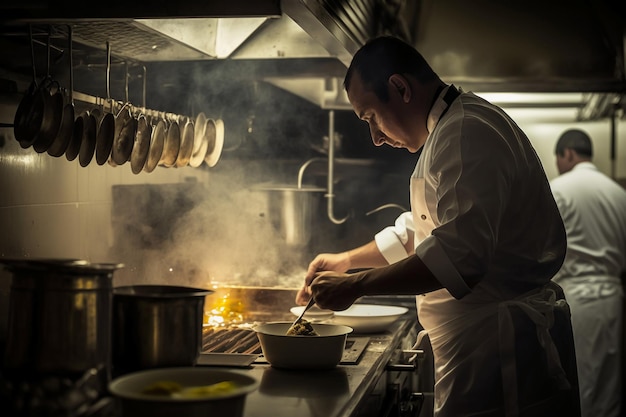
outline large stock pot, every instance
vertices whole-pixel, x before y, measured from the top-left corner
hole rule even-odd
[[[81,374],[89,369],[96,368],[108,371],[110,367],[110,345],[112,280],[114,271],[120,268],[122,264],[95,264],[84,261],[59,259],[17,260],[0,259],[0,263],[13,274],[10,292],[6,350],[4,357],[4,367],[7,371],[41,374]]]

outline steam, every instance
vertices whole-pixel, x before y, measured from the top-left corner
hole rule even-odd
[[[304,275],[306,265],[301,248],[289,246],[271,223],[267,210],[267,194],[251,190],[250,184],[238,169],[227,169],[223,174],[211,176],[210,184],[195,183],[120,187],[117,192],[114,210],[128,214],[115,225],[118,258],[130,267],[120,271],[116,285],[160,284],[180,285],[204,288],[215,284],[291,288],[300,288]],[[147,193],[149,197],[137,197],[138,193],[143,196]]]

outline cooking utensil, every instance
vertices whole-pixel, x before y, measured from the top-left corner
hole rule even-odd
[[[206,124],[206,120],[207,120],[206,116],[203,112],[199,112],[196,116],[194,123],[194,142],[193,147],[192,154],[197,154],[204,139],[204,131]]]
[[[307,304],[300,314],[294,321],[288,330],[289,333],[297,324],[299,324],[303,319],[305,314],[315,303],[314,299],[311,297]]]
[[[204,161],[210,142],[214,142],[215,138],[215,124],[214,120],[209,118],[205,118],[204,124],[199,131],[203,133],[200,139],[199,146],[194,139],[194,149],[190,158],[189,166],[194,167],[199,167]],[[197,129],[196,134],[197,136]]]
[[[93,110],[91,111],[84,111],[81,116],[83,121],[83,133],[78,156],[79,160],[79,164],[83,167],[87,167],[93,158],[96,146],[97,134],[97,120],[95,114],[98,112]]]
[[[304,311],[305,306],[297,306],[290,308],[290,312],[296,316],[299,316],[304,313],[303,318],[309,321],[320,321],[329,319],[333,317],[334,313],[332,310],[322,309],[314,305],[306,311]]]
[[[32,145],[40,129],[43,118],[43,97],[40,92],[37,81],[32,30],[32,25],[29,25],[29,35],[31,55],[31,62],[33,73],[33,79],[27,91],[18,106],[14,119],[14,134],[19,143],[22,148],[28,148]]]
[[[150,142],[149,150],[147,160],[144,166],[144,171],[148,173],[152,172],[156,167],[160,161],[164,146],[165,140],[165,133],[166,129],[165,122],[161,119],[157,117],[156,124],[152,128],[152,132]]]
[[[125,163],[129,160],[136,135],[137,125],[137,120],[133,115],[131,111],[131,105],[127,102],[121,109],[116,118],[116,136],[113,144],[111,156],[112,161],[117,165],[121,165]]]
[[[316,187],[305,187],[299,188],[293,185],[279,184],[260,184],[252,189],[264,193],[265,211],[268,215],[271,223],[288,245],[299,247],[307,244],[311,237],[311,230],[313,223],[313,216],[320,204],[325,189]]]
[[[110,106],[109,112],[105,112],[103,108],[98,127],[96,143],[96,161],[98,165],[102,165],[107,162],[111,154],[115,137],[115,116],[113,112],[113,102],[110,95],[110,79],[111,51],[110,44],[107,40],[106,44],[107,52],[106,75],[106,99]]]
[[[277,368],[299,370],[322,370],[335,368],[340,362],[342,358],[348,334],[352,332],[352,328],[342,325],[315,323],[311,324],[319,336],[291,335],[286,334],[292,323],[288,322],[274,322],[259,325],[253,328],[258,337],[264,357],[272,367]]]
[[[39,153],[45,152],[57,136],[61,124],[64,105],[64,101],[60,86],[58,82],[52,79],[50,72],[50,60],[51,38],[52,29],[50,25],[48,32],[47,43],[47,70],[46,81],[41,84],[44,101],[44,107],[43,118],[40,130],[37,133],[35,140],[32,145],[34,150]]]
[[[81,113],[74,121],[72,137],[65,152],[66,159],[69,161],[73,161],[78,156],[80,149],[81,144],[83,140],[85,123],[85,115]]]
[[[142,415],[157,417],[184,416],[188,417],[215,416],[242,417],[247,395],[256,390],[260,384],[256,378],[244,373],[231,370],[204,368],[180,367],[176,368],[149,370],[137,372],[114,379],[109,385],[109,392],[118,399],[120,413],[122,417],[138,416]],[[194,398],[184,398],[142,393],[147,387],[157,383],[169,382],[188,389],[192,387],[204,387],[223,382],[233,382],[234,388],[218,393],[213,393],[209,396]]]
[[[66,102],[62,112],[62,118],[59,130],[54,140],[47,150],[48,154],[54,157],[60,157],[65,153],[74,137],[75,127],[75,109],[73,99],[73,75],[72,28],[69,24],[68,29],[69,70],[69,77],[70,87],[68,95],[65,98]]]
[[[224,124],[222,119],[216,119],[214,122],[215,133],[213,138],[213,142],[209,144],[205,158],[206,164],[210,167],[214,167],[218,162],[222,152],[224,143]]]
[[[202,345],[202,328],[204,313],[205,297],[214,291],[180,286],[158,285],[138,285],[113,288],[113,333],[112,356],[114,373],[118,375],[142,369],[175,366],[192,366],[196,364]]]
[[[140,114],[137,119],[137,129],[135,137],[135,141],[131,153],[130,161],[131,165],[131,169],[134,174],[139,174],[144,168],[148,157],[152,132],[152,126],[143,114]]]
[[[194,126],[193,122],[187,118],[183,118],[180,123],[183,127],[182,128],[180,149],[176,160],[175,167],[183,167],[188,165],[192,154],[195,137],[195,133]]]
[[[164,148],[159,162],[162,165],[166,167],[171,167],[175,165],[179,153],[181,140],[180,132],[180,128],[176,120],[172,120],[168,122],[165,138]]]
[[[81,373],[92,368],[104,367],[108,378],[110,367],[111,296],[113,273],[124,265],[118,264],[94,264],[79,260],[63,259],[0,259],[0,263],[12,274],[8,319],[7,341],[4,360],[4,368],[25,375],[30,373]]]
[[[388,330],[393,323],[408,311],[407,307],[382,305],[364,304],[354,304],[346,310],[340,311],[336,311],[332,319],[332,323],[346,325],[353,328],[356,333],[378,333]]]

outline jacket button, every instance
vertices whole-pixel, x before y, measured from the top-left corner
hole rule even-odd
[[[423,214],[422,213],[421,218],[422,220],[426,220],[427,218],[427,216]]]

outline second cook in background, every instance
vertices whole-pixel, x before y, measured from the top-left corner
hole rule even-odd
[[[562,286],[571,307],[573,328],[580,385],[582,417],[621,417],[622,397],[622,335],[623,291],[620,275],[626,270],[626,190],[616,182],[602,172],[592,163],[593,149],[591,139],[583,130],[571,129],[564,132],[557,142],[555,151],[557,168],[560,175],[552,180],[551,186],[565,225],[568,241],[568,246],[563,266],[553,280]]]
[[[380,231],[370,243],[341,253],[321,253],[310,263],[303,287],[295,298],[301,306],[312,296],[321,308],[344,310],[363,295],[416,294],[419,322],[429,334],[435,362],[435,415],[439,417],[482,416],[577,417],[580,413],[575,356],[569,310],[561,288],[550,280],[563,263],[566,249],[565,229],[541,164],[527,136],[503,110],[475,95],[445,84],[416,49],[393,36],[371,39],[355,55],[343,82],[355,114],[369,124],[373,144],[404,148],[417,155],[416,166],[410,181],[411,211],[399,216],[394,225]],[[351,274],[346,271],[358,268],[371,268]]]

